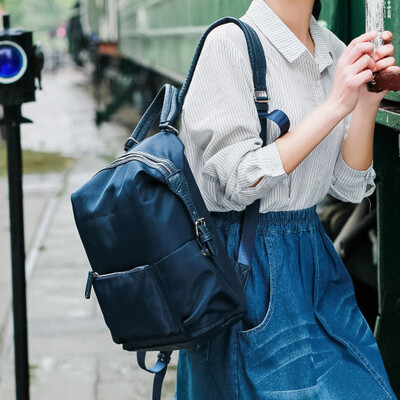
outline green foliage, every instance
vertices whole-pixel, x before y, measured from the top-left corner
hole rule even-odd
[[[71,166],[73,162],[73,159],[64,157],[57,153],[37,152],[30,150],[23,150],[22,154],[23,158],[23,173],[25,174],[53,172],[60,171]],[[7,158],[6,149],[4,144],[0,144],[0,176],[3,176],[7,174]]]
[[[38,366],[34,364],[29,364],[29,381],[32,382],[36,381],[36,371],[38,368]]]

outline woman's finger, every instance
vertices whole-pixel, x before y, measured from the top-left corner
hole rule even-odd
[[[368,42],[360,42],[353,46],[353,47],[349,52],[346,58],[347,62],[350,64],[352,64],[365,54],[371,55],[373,51],[374,48],[372,43]]]
[[[390,66],[388,67],[381,71],[381,72],[388,73],[400,73],[400,67],[398,66]]]
[[[350,75],[355,75],[366,69],[372,70],[375,66],[374,63],[371,58],[368,54],[366,54],[361,57],[349,67],[348,71],[349,71]]]
[[[395,61],[394,57],[387,57],[383,59],[378,61],[375,64],[375,68],[376,66],[375,72],[380,71],[389,67],[394,66],[395,66]]]
[[[384,31],[381,36],[384,44],[388,44],[392,42],[393,36],[392,32],[388,31]]]
[[[366,68],[370,69],[372,72],[376,72],[376,64],[372,59],[371,57],[369,60],[369,62]]]
[[[348,50],[350,50],[358,43],[364,42],[368,42],[374,39],[378,36],[378,33],[375,31],[370,31],[372,32],[367,32],[352,40],[348,46],[347,47]]]
[[[378,48],[375,52],[372,58],[376,62],[386,57],[389,57],[393,55],[394,51],[394,46],[391,44],[386,44],[388,45],[383,45]]]
[[[373,74],[371,70],[370,69],[366,69],[357,74],[354,78],[353,82],[355,87],[359,87],[363,84],[372,81],[373,77]]]

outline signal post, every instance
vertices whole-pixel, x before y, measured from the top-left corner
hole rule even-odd
[[[4,117],[0,122],[4,127],[6,135],[7,147],[9,195],[10,226],[12,266],[13,311],[16,396],[17,400],[29,400],[29,374],[28,349],[26,299],[25,256],[23,209],[22,170],[22,159],[20,135],[20,123],[32,122],[21,116],[21,106],[24,102],[35,101],[35,78],[39,79],[40,86],[40,73],[43,66],[44,58],[38,47],[32,44],[32,32],[10,29],[9,15],[4,15],[3,20],[3,29],[0,33],[0,102],[4,110]]]

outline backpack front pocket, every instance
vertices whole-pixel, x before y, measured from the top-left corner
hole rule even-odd
[[[102,275],[93,274],[93,286],[101,308],[105,321],[111,332],[114,341],[119,344],[144,340],[148,338],[166,337],[180,333],[180,326],[172,316],[168,305],[160,289],[158,278],[152,265],[147,265],[134,268],[128,271]]]

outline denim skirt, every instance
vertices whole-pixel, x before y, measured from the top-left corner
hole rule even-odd
[[[313,207],[305,210],[260,214],[255,241],[255,252],[251,268],[243,268],[240,274],[248,303],[248,315],[229,330],[204,343],[187,350],[180,350],[177,375],[176,400],[279,400],[284,399],[359,400],[396,399],[389,382],[374,336],[357,305],[350,276],[326,234]],[[233,259],[237,257],[243,213],[238,212],[212,213],[219,233]]]

